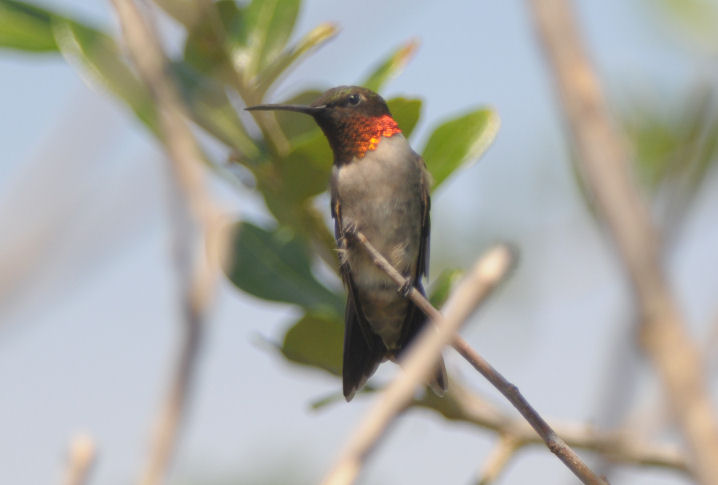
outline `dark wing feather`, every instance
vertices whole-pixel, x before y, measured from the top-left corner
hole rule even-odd
[[[430,176],[426,171],[426,165],[423,159],[418,155],[416,155],[416,161],[425,172],[422,178],[421,196],[421,211],[422,217],[420,235],[420,242],[416,268],[416,273],[413,278],[412,284],[425,296],[425,293],[421,282],[422,274],[428,277],[429,271],[430,227],[430,208],[431,204],[430,193]],[[402,348],[411,341],[423,326],[426,316],[409,300],[409,307],[402,334],[400,344],[400,348]]]
[[[420,236],[420,245],[417,263],[417,269],[414,277],[413,286],[417,288],[422,295],[426,296],[421,280],[423,274],[428,277],[429,271],[430,235],[430,175],[425,172],[421,192],[421,202],[422,216]],[[424,313],[410,300],[406,318],[404,322],[400,346],[400,352],[404,350],[426,324],[427,318]],[[441,358],[435,375],[431,380],[429,384],[436,394],[441,395],[446,391],[448,381],[444,364]],[[418,162],[425,171],[426,167],[424,160],[417,154]]]
[[[345,315],[345,331],[343,353],[343,393],[347,401],[351,400],[355,393],[374,372],[386,354],[386,349],[380,338],[374,334],[364,316],[354,285],[349,265],[341,257],[340,272],[347,291],[347,301]],[[331,214],[335,221],[335,236],[339,250],[342,251],[346,249],[347,241],[345,237],[343,224],[341,216],[341,206],[334,188],[335,184],[332,184]]]
[[[421,195],[422,221],[420,237],[421,238],[420,245],[417,268],[418,268],[416,279],[420,281],[422,274],[428,278],[429,274],[430,242],[430,212],[431,204],[429,175],[426,171],[424,174]],[[424,170],[426,170],[426,165],[423,159],[419,156],[419,162]]]

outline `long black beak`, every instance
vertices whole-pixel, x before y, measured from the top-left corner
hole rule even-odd
[[[244,108],[246,110],[253,111],[258,110],[276,110],[293,111],[302,113],[310,115],[314,115],[322,111],[326,106],[323,105],[319,106],[295,105],[266,104],[265,104],[263,105],[258,105]]]

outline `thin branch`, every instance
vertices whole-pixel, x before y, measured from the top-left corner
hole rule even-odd
[[[523,396],[515,385],[507,380],[485,360],[472,349],[468,343],[456,334],[452,341],[452,346],[478,371],[507,398],[512,405],[518,410],[541,437],[552,452],[578,477],[585,483],[592,484],[606,484],[604,480],[595,475],[573,450],[556,434],[541,416],[537,413]],[[387,273],[397,284],[399,288],[411,288],[407,296],[434,322],[440,322],[442,318],[440,314],[423,295],[406,280],[374,247],[362,233],[358,232],[356,238],[372,256],[375,264]]]
[[[613,462],[633,465],[659,467],[688,473],[688,464],[682,449],[674,445],[652,443],[638,437],[629,429],[610,431],[599,430],[587,424],[552,421],[552,426],[558,435],[571,447],[594,452]],[[443,415],[447,419],[471,423],[477,426],[494,431],[500,435],[511,435],[516,441],[518,447],[543,445],[544,441],[525,420],[511,417],[457,382],[452,380],[448,392],[442,399],[428,392],[421,398],[414,401],[412,405],[431,409]]]
[[[420,383],[425,382],[429,375],[434,370],[443,347],[450,343],[461,324],[466,321],[481,302],[487,297],[509,269],[512,258],[507,248],[502,246],[497,246],[480,259],[466,278],[453,294],[448,304],[446,315],[436,320],[436,330],[429,326],[419,335],[407,354],[402,366],[405,371],[387,387],[352,434],[345,448],[323,482],[327,485],[337,485],[353,483],[363,463],[391,422],[410,402],[413,395]],[[356,236],[365,239],[360,233]]]
[[[595,198],[598,210],[615,242],[635,294],[641,318],[641,343],[657,370],[674,417],[695,461],[694,466],[695,476],[705,485],[718,483],[718,421],[706,384],[700,353],[685,331],[685,325],[667,280],[660,260],[659,239],[646,205],[631,178],[628,152],[612,121],[597,78],[587,58],[570,3],[566,0],[531,0],[531,6],[537,31],[551,68],[587,186]]]
[[[67,466],[63,483],[66,485],[86,485],[91,470],[96,458],[96,450],[95,445],[91,437],[85,434],[79,434],[71,440]]]
[[[140,76],[150,89],[158,109],[164,144],[170,159],[169,172],[173,195],[171,207],[173,217],[172,237],[175,253],[175,261],[182,299],[183,340],[169,390],[155,424],[153,442],[140,483],[144,485],[154,485],[163,481],[177,442],[179,429],[191,386],[204,327],[205,317],[213,296],[222,258],[226,245],[226,237],[219,212],[206,191],[201,165],[200,150],[186,120],[187,116],[176,87],[167,74],[167,62],[155,32],[150,24],[145,21],[132,0],[112,0],[118,15],[128,50]]]
[[[511,459],[519,448],[519,443],[512,434],[506,434],[501,436],[499,441],[493,450],[487,458],[480,474],[478,485],[488,485],[496,480],[505,468]]]

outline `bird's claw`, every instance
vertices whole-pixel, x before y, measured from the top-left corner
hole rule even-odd
[[[398,288],[398,293],[405,298],[408,298],[413,286],[409,280],[408,279],[404,281],[404,283]]]
[[[344,231],[345,235],[350,236],[348,237],[355,238],[357,235],[358,229],[356,223],[352,222],[351,223],[347,223],[344,227]]]

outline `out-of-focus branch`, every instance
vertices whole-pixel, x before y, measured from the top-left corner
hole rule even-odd
[[[531,0],[531,5],[537,31],[553,74],[587,186],[595,198],[598,210],[613,237],[636,296],[641,318],[641,342],[657,370],[679,428],[690,449],[696,477],[704,484],[718,484],[718,422],[706,385],[699,351],[689,337],[661,265],[658,236],[647,207],[631,179],[628,150],[612,121],[597,78],[587,58],[570,3],[566,0]]]
[[[87,483],[88,477],[96,458],[96,449],[93,441],[91,437],[85,434],[79,434],[72,439],[70,446],[67,466],[63,483],[66,485],[83,485]]]
[[[466,278],[453,294],[448,304],[445,316],[435,320],[436,330],[429,326],[418,336],[416,341],[409,350],[402,366],[405,371],[386,388],[352,434],[345,448],[323,482],[327,485],[337,485],[353,483],[363,463],[391,422],[410,402],[413,394],[421,383],[426,381],[430,373],[434,371],[443,347],[453,340],[455,333],[504,276],[510,267],[511,255],[506,247],[497,246],[480,259]],[[364,237],[359,233],[356,237]]]
[[[144,485],[154,485],[162,482],[177,442],[179,427],[190,389],[204,327],[205,315],[211,302],[226,244],[226,238],[220,213],[207,193],[201,168],[201,155],[194,136],[187,122],[187,115],[175,85],[168,75],[167,62],[153,27],[145,20],[132,0],[112,0],[119,18],[127,48],[141,78],[150,89],[157,107],[163,141],[171,162],[169,166],[170,182],[173,193],[171,208],[173,225],[172,242],[174,246],[176,266],[182,301],[181,316],[184,330],[182,343],[169,390],[155,424],[154,437],[147,464],[140,481]]]
[[[496,480],[518,449],[518,444],[516,439],[510,434],[500,435],[499,441],[493,450],[487,458],[481,471],[478,485],[488,485]]]
[[[594,452],[609,461],[631,465],[661,467],[688,473],[688,466],[685,454],[679,447],[666,444],[656,444],[637,437],[629,428],[612,431],[603,431],[586,424],[552,421],[552,426],[556,433],[571,447]],[[517,449],[531,445],[543,445],[544,441],[525,420],[511,417],[452,379],[448,393],[442,399],[428,392],[420,399],[413,401],[412,405],[423,407],[439,412],[447,419],[472,423],[480,427],[493,431],[502,436],[511,436]]]
[[[544,441],[549,449],[584,483],[591,484],[605,484],[606,482],[595,474],[532,407],[520,392],[518,388],[506,379],[484,359],[471,348],[469,344],[458,335],[454,335],[451,344],[466,360],[506,397],[509,401],[522,415]],[[355,236],[373,258],[374,263],[389,275],[401,289],[410,288],[408,296],[434,323],[442,322],[442,314],[388,262],[383,256],[367,239],[362,233],[358,232]],[[504,271],[508,270],[512,259],[508,248],[502,247],[507,254]]]

